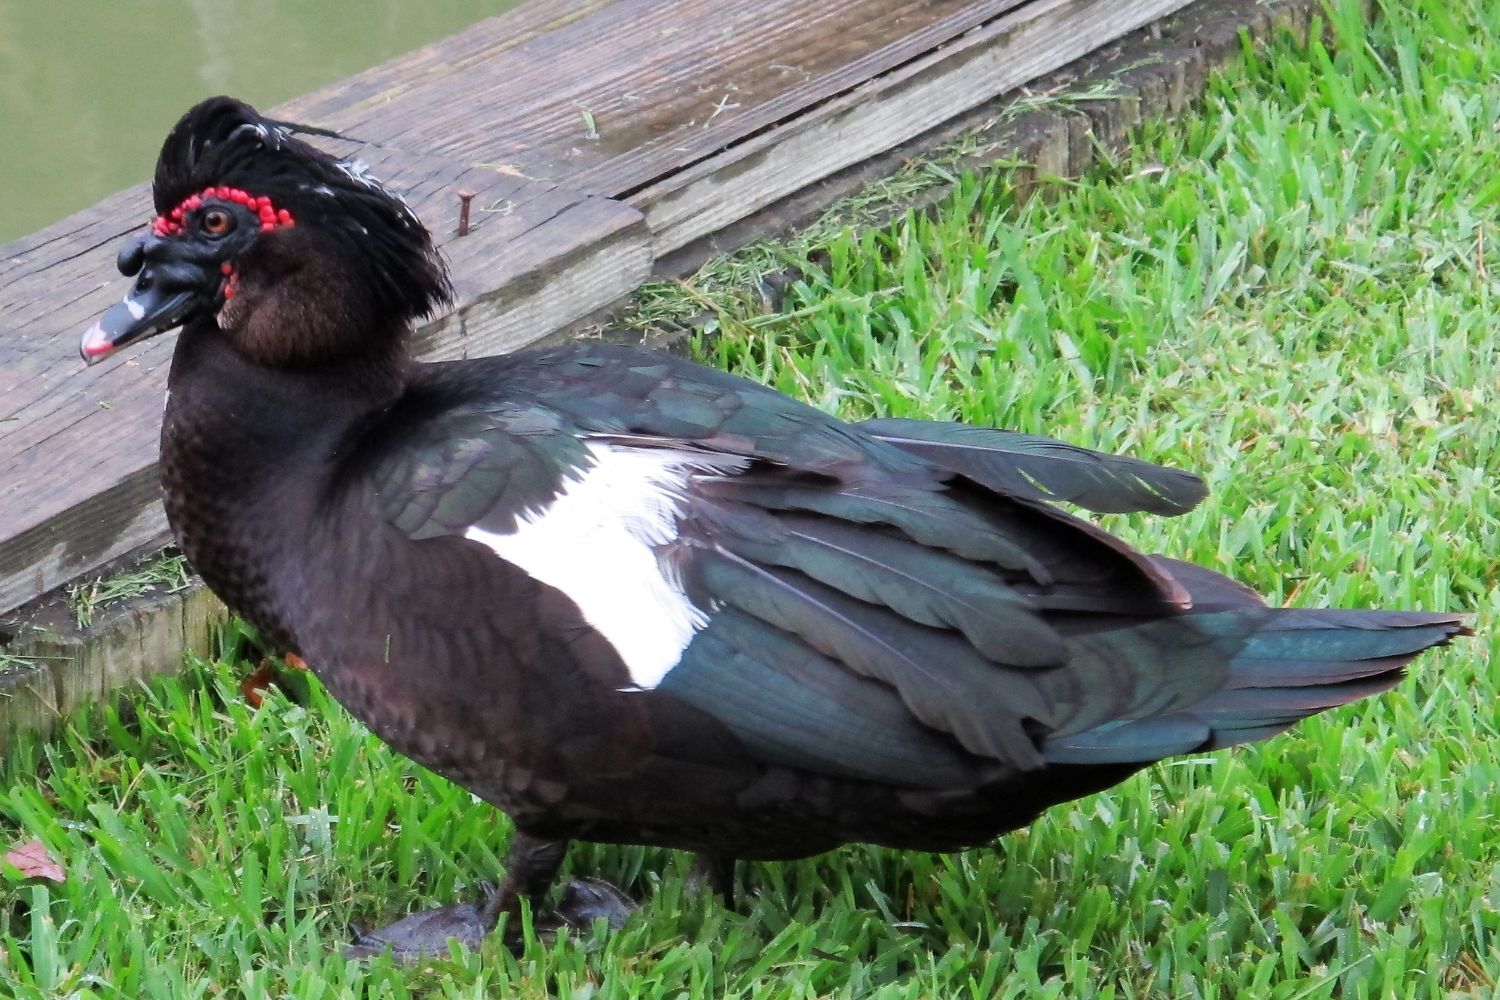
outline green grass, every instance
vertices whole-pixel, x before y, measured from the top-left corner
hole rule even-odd
[[[417,971],[335,959],[348,925],[448,900],[497,872],[508,828],[496,812],[385,750],[314,687],[305,706],[275,696],[253,711],[236,689],[243,662],[195,664],[185,679],[143,690],[124,715],[77,719],[56,742],[22,750],[4,764],[0,844],[40,837],[69,870],[60,886],[0,874],[0,995],[130,997],[995,997],[1487,997],[1500,976],[1500,705],[1489,633],[1425,658],[1396,693],[1316,719],[1262,746],[1160,765],[1109,792],[1051,812],[1031,828],[959,857],[853,848],[802,863],[747,866],[748,894],[734,913],[685,892],[686,860],[666,852],[580,846],[570,862],[651,900],[622,932],[529,943],[518,958],[493,943]],[[1227,570],[1277,599],[1308,605],[1464,608],[1496,620],[1500,359],[1492,329],[1500,252],[1500,6],[1459,0],[1393,2],[1373,28],[1338,14],[1339,53],[1282,44],[1216,83],[1202,115],[1148,128],[1134,153],[1041,201],[1013,208],[1001,176],[967,183],[934,218],[909,218],[883,232],[835,237],[815,266],[797,248],[780,254],[803,271],[782,313],[765,316],[722,297],[708,359],[852,417],[878,413],[958,418],[1057,436],[1199,470],[1215,491],[1203,508],[1178,520],[1108,519],[1136,543]]]
[[[92,625],[96,612],[112,603],[142,596],[161,588],[163,593],[175,593],[189,586],[188,569],[184,557],[169,548],[123,571],[70,585],[66,589],[68,606],[78,627],[85,630]]]

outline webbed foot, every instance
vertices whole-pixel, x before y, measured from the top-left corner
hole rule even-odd
[[[447,954],[450,940],[457,940],[476,950],[498,922],[500,889],[486,883],[484,887],[484,899],[478,903],[461,903],[413,913],[382,928],[370,931],[354,929],[354,942],[344,949],[344,957],[350,959],[369,959],[389,950],[397,962],[405,963]]]
[[[500,887],[484,886],[484,898],[477,903],[455,904],[411,914],[381,929],[370,931],[356,930],[354,942],[344,950],[345,958],[369,959],[389,950],[398,962],[408,962],[448,954],[450,940],[457,940],[472,948],[478,948],[499,922],[502,915],[508,915],[505,932],[508,944],[520,944],[522,899],[529,901],[534,913],[540,913],[540,903],[552,883],[566,853],[567,841],[545,840],[516,831],[508,854],[506,879]],[[565,925],[581,931],[590,930],[597,919],[605,919],[612,929],[619,929],[638,905],[615,886],[598,879],[576,879],[568,883],[554,913],[537,917],[536,930],[545,935]]]
[[[613,884],[599,879],[579,878],[568,882],[555,912],[556,917],[563,923],[577,930],[588,930],[597,920],[604,919],[612,930],[618,930],[640,905]]]

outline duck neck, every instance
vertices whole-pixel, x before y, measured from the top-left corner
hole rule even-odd
[[[403,351],[317,368],[290,371],[265,367],[243,358],[211,324],[182,331],[169,375],[169,396],[162,426],[160,473],[167,518],[183,552],[213,590],[261,629],[272,643],[295,650],[295,638],[286,627],[297,590],[295,565],[302,540],[274,525],[311,525],[335,474],[342,453],[359,430],[387,410],[402,392],[412,366]]]
[[[163,442],[164,453],[177,443],[172,435],[192,426],[201,435],[209,432],[215,452],[225,460],[266,469],[282,466],[295,455],[331,445],[354,426],[389,407],[405,390],[413,365],[399,337],[372,338],[372,350],[317,366],[274,369],[243,357],[211,323],[193,325],[181,332],[168,381],[169,395]]]

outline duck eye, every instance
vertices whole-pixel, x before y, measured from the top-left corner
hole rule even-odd
[[[212,236],[220,236],[230,231],[234,223],[233,217],[227,210],[212,208],[206,211],[202,217],[201,224],[203,231]]]

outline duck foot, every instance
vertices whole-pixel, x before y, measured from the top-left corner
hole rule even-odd
[[[552,925],[554,931],[560,923],[581,931],[589,930],[597,920],[606,920],[611,930],[619,930],[639,905],[621,890],[607,881],[591,878],[573,879],[565,886],[562,897],[554,913],[556,918]]]
[[[477,949],[498,922],[500,889],[485,883],[483,900],[478,903],[461,903],[413,913],[383,928],[367,931],[355,928],[353,942],[343,950],[344,958],[358,960],[371,959],[389,950],[396,962],[405,963],[448,954],[449,940],[458,940],[471,949]]]
[[[485,883],[482,902],[454,904],[414,913],[378,930],[353,930],[354,941],[342,952],[346,959],[367,960],[389,951],[396,962],[404,964],[449,955],[450,941],[458,941],[476,951],[496,926],[503,911],[501,903],[504,890]],[[596,879],[577,879],[566,883],[558,907],[550,914],[538,917],[535,926],[539,936],[548,937],[564,926],[583,932],[591,930],[597,920],[606,920],[611,930],[618,930],[639,905],[610,883]],[[520,925],[514,918],[507,926],[507,943],[513,947],[520,945]]]
[[[567,851],[567,841],[544,840],[516,831],[507,858],[507,877],[499,888],[486,884],[479,903],[459,903],[411,914],[381,929],[370,931],[354,930],[354,942],[344,950],[344,958],[369,959],[389,950],[397,962],[410,962],[448,954],[450,939],[477,949],[505,913],[509,915],[506,932],[509,944],[519,944],[521,901],[528,900],[535,914]],[[615,886],[598,879],[578,879],[568,882],[555,913],[536,919],[538,933],[550,933],[565,925],[580,930],[589,930],[597,919],[604,919],[617,930],[638,906]]]

